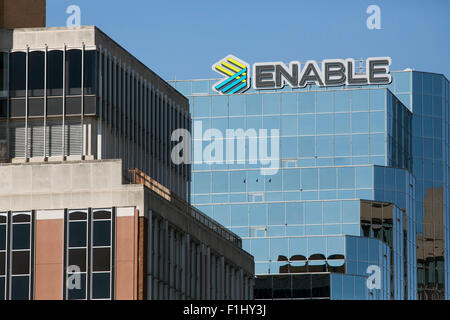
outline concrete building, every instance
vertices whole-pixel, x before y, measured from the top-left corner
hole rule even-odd
[[[239,237],[190,205],[190,165],[174,165],[170,158],[172,147],[171,132],[178,128],[191,129],[188,100],[116,43],[95,27],[45,28],[0,29],[0,146],[1,158],[0,175],[5,179],[0,194],[0,299],[251,299],[253,295],[253,257],[244,251]]]
[[[3,180],[0,197],[0,299],[17,299],[251,299],[253,294],[253,258],[241,249],[241,239],[179,198],[170,191],[138,170],[131,172],[130,180],[135,184],[122,184],[122,160],[87,160],[49,163],[4,164],[0,166],[0,176]]]
[[[175,166],[170,159],[171,146],[170,135],[174,128],[190,128],[188,100],[98,29],[94,27],[74,28],[43,28],[0,30],[0,62],[3,78],[0,96],[0,139],[3,143],[3,160],[12,162],[95,159],[123,159],[124,169],[139,168],[183,199],[188,200],[190,173],[188,165]]]

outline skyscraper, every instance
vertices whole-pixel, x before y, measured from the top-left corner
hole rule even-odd
[[[193,154],[211,151],[207,146],[217,138],[205,133],[210,128],[219,130],[223,137],[223,153],[228,152],[226,129],[280,129],[279,171],[274,175],[262,175],[260,163],[250,163],[248,156],[253,141],[246,136],[246,161],[237,162],[193,161],[192,203],[242,237],[244,248],[255,256],[255,298],[402,299],[448,299],[449,254],[448,247],[448,168],[449,82],[443,75],[408,70],[392,73],[392,83],[388,85],[321,87],[311,85],[296,90],[288,86],[277,90],[250,90],[240,94],[219,94],[213,89],[219,79],[175,81],[171,84],[189,98],[193,122]],[[366,285],[373,280],[374,268],[380,271],[381,286]],[[237,142],[234,146],[234,156],[238,151]]]

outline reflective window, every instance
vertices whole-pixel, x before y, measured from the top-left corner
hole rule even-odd
[[[332,112],[333,110],[333,93],[331,92],[322,92],[317,94],[317,112]]]
[[[62,96],[63,80],[63,51],[54,50],[56,51],[49,51],[47,54],[47,94],[50,96]]]
[[[211,174],[208,172],[196,172],[192,174],[194,175],[193,179],[193,192],[194,194],[205,193],[209,193],[211,189]]]
[[[351,155],[351,145],[350,140],[351,142],[351,136],[349,135],[336,135],[335,138],[335,143],[334,152],[335,156],[347,156]]]
[[[11,52],[10,55],[10,78],[9,82],[10,90],[10,97],[25,97],[26,83],[26,52]]]
[[[283,177],[285,174],[284,175],[284,171],[280,170],[274,175],[266,176],[265,179],[265,187],[266,191],[281,191],[283,187],[282,184]],[[289,184],[290,182],[295,183],[295,182],[291,180],[292,181],[283,181],[283,186],[285,183]]]
[[[318,188],[318,171],[319,170],[310,168],[312,169],[307,168],[309,169],[302,169],[302,174],[301,178],[302,188],[304,190],[317,190]]]
[[[29,53],[28,69],[29,67],[28,76],[28,87],[30,96],[43,96],[44,92],[45,60],[45,52],[41,51],[33,51]]]
[[[90,95],[97,93],[97,63],[98,55],[96,50],[88,50],[84,52],[84,94]]]
[[[357,167],[356,170],[356,187],[359,188],[370,188],[372,187],[373,179],[373,167]]]
[[[109,299],[111,294],[110,292],[111,284],[111,277],[110,273],[94,273],[92,276],[92,299]]]
[[[273,298],[276,299],[290,298],[292,294],[291,289],[291,276],[286,275],[284,276],[274,276],[273,279]]]
[[[243,205],[239,204],[237,205],[231,205],[231,225],[234,226],[248,226],[249,222],[248,211],[248,205]]]
[[[8,213],[0,213],[0,300],[4,300],[7,296],[6,289],[6,280],[7,272],[6,268],[7,264],[7,223]]]
[[[369,113],[365,112],[359,112],[355,113],[352,113],[352,132],[357,133],[364,133],[369,132],[369,118],[368,120]]]
[[[370,90],[370,110],[384,110],[384,109],[386,102],[386,93],[385,95],[386,90]]]
[[[304,223],[303,212],[303,203],[295,203],[290,202],[286,203],[286,224],[302,224]]]
[[[261,204],[250,204],[249,207],[249,211],[250,225],[257,226],[263,226],[267,225],[267,214],[266,209],[267,211],[267,205]]]
[[[281,157],[285,159],[292,159],[297,158],[297,146],[298,144],[297,137],[282,137],[281,140],[281,148],[282,154],[281,152]]]
[[[313,275],[295,275],[291,278],[293,278],[292,282],[293,292],[293,297],[298,298],[310,298],[311,296],[311,276]]]
[[[219,222],[221,224],[225,226],[229,226],[230,224],[230,207],[227,205],[215,205],[213,211],[214,209],[214,213],[213,218]]]
[[[315,111],[315,93],[303,93],[299,94],[299,113],[314,113]]]
[[[203,97],[194,97],[194,117],[209,117],[210,115],[210,106],[211,98],[202,96]]]
[[[111,299],[112,255],[112,228],[113,214],[112,209],[92,209],[92,216],[88,217],[88,210],[72,210],[68,212],[68,240],[66,270],[67,277],[66,298],[70,300],[99,299]],[[78,279],[80,286],[72,286],[74,279]],[[91,237],[90,243],[86,240],[90,229]],[[88,297],[87,287],[90,286],[90,296]],[[87,282],[90,277],[90,283]],[[88,260],[90,264],[88,268]]]
[[[87,222],[85,221],[77,221],[75,222],[70,222],[69,225],[69,246],[72,247],[85,247],[87,242]]]
[[[342,204],[342,222],[345,223],[356,223],[360,221],[360,210],[359,201],[343,201]]]
[[[341,217],[340,202],[336,201],[325,201],[323,204],[323,221],[325,224],[330,223],[337,223],[341,222]]]
[[[229,98],[229,115],[231,116],[235,116],[244,115],[245,113],[245,100],[246,96],[244,95],[231,95]],[[201,111],[200,114],[206,114],[206,111]],[[195,108],[194,111],[194,117],[196,116],[195,112]],[[203,115],[198,115],[201,116]]]
[[[334,95],[335,112],[341,112],[350,111],[350,91],[336,91],[335,90]]]
[[[77,49],[76,49],[66,51],[66,93],[69,95],[77,95],[81,94],[81,89],[82,57],[82,51]]]
[[[311,286],[312,298],[326,298],[330,297],[330,275],[328,274],[313,274],[312,277]]]
[[[385,113],[383,112],[371,112],[370,115],[370,131],[373,132],[384,132],[385,130]]]
[[[283,170],[283,189],[286,190],[296,190],[300,189],[300,170],[298,169],[287,169]]]
[[[11,300],[29,300],[30,298],[30,277],[28,276],[12,276],[11,279]]]
[[[369,135],[365,134],[360,135],[360,134],[356,135],[352,135],[352,155],[368,155],[369,153]]]
[[[192,84],[192,94],[209,93],[209,82],[207,81],[193,81]]]
[[[0,98],[9,96],[8,95],[8,76],[9,78],[8,67],[9,63],[8,58],[8,53],[4,52],[0,52]]]
[[[316,140],[317,142],[317,156],[320,157],[331,157],[333,154],[333,137],[334,136],[331,135],[327,136],[317,136]]]
[[[281,135],[283,136],[292,135],[296,135],[297,133],[297,117],[292,115],[281,116]]]
[[[385,138],[385,134],[370,134],[370,153],[373,155],[381,155],[385,154],[385,145],[386,143]]]
[[[87,242],[88,226],[88,214],[87,210],[74,210],[68,212],[68,226],[67,230],[68,236],[67,261],[67,289],[66,296],[68,300],[77,299],[87,299],[87,293],[86,289],[88,248]],[[80,288],[70,285],[71,282],[81,284]],[[78,278],[78,281],[74,281]]]
[[[228,116],[228,96],[213,96],[212,99],[211,115],[214,117],[215,116]]]
[[[320,168],[319,171],[320,183],[319,185],[320,189],[336,189],[336,169],[334,168]]]
[[[302,115],[297,118],[299,119],[298,126],[298,130],[300,135],[314,135],[316,130],[315,125],[316,121],[315,117],[316,118],[314,114],[311,115],[307,114],[308,115]]]
[[[335,133],[350,133],[350,127],[351,129],[350,120],[350,113],[336,113],[334,116],[334,129]]]
[[[306,202],[305,205],[305,223],[308,224],[321,224],[322,222],[322,203],[320,202]]]
[[[298,148],[299,156],[302,157],[311,157],[315,156],[316,152],[315,149],[315,143],[316,137],[314,136],[305,136],[303,137],[299,137],[298,142]]]
[[[108,219],[107,221],[93,221],[93,246],[110,246],[111,236],[111,223]]]
[[[269,239],[265,238],[260,238],[262,239],[252,239],[251,242],[251,253],[254,257],[255,262],[256,261],[264,261],[269,260],[269,247],[270,249],[269,243]]]
[[[410,90],[410,82],[411,72],[396,72],[393,80],[393,84],[395,85],[395,91],[398,92],[409,92]]]
[[[271,225],[284,225],[285,223],[285,207],[284,203],[272,203],[268,204],[268,216],[269,220],[268,224]]]
[[[263,96],[263,110],[264,114],[279,114],[280,112],[280,105],[281,99],[280,94],[266,94],[264,95]]]
[[[246,114],[249,115],[261,115],[262,113],[262,95],[258,94],[247,95],[246,104]]]
[[[281,113],[284,114],[296,114],[297,112],[297,94],[295,93],[285,93],[281,94]]]
[[[368,90],[363,89],[365,90],[352,90],[352,110],[355,111],[363,111],[368,110],[369,99]]]
[[[11,300],[27,300],[31,299],[31,264],[32,250],[31,246],[32,242],[32,217],[31,212],[19,212],[17,213],[12,213],[11,233],[11,251],[9,257],[11,265],[10,284],[11,282],[10,295]]]
[[[329,134],[333,133],[333,115],[331,114],[318,114],[316,118],[317,120],[317,134]]]

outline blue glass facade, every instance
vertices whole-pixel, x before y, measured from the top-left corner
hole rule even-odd
[[[261,175],[261,164],[207,162],[193,163],[192,204],[242,237],[243,247],[255,257],[256,273],[255,298],[305,298],[358,299],[440,299],[447,297],[443,284],[449,280],[448,249],[448,175],[448,130],[449,82],[443,75],[408,71],[392,73],[393,81],[389,86],[322,88],[312,86],[302,89],[285,88],[277,91],[256,91],[252,89],[240,95],[218,95],[210,89],[217,80],[176,81],[170,84],[189,98],[193,121],[200,123],[202,132],[193,132],[194,139],[201,137],[205,130],[213,128],[225,133],[226,129],[280,129],[280,169],[275,175]],[[366,282],[370,275],[367,268],[372,265],[380,266],[381,289],[369,289]],[[320,278],[321,290],[314,290],[315,275],[330,274],[328,278]],[[194,141],[194,148],[208,146],[209,141]],[[301,290],[309,282],[312,287],[310,295]]]

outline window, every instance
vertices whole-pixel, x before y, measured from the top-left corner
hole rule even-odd
[[[81,75],[82,51],[77,49],[75,50],[68,50],[66,53],[66,93],[69,95],[77,95],[81,94]]]
[[[88,210],[75,210],[68,213],[67,242],[67,262],[66,260],[68,275],[68,280],[66,284],[66,295],[67,299],[86,299],[87,294],[86,290],[88,250],[87,246],[88,242],[88,234],[87,230],[88,222]]]
[[[47,54],[47,95],[52,96],[62,96],[63,80],[63,51],[54,50],[56,51],[49,51]]]
[[[92,274],[92,278],[91,289],[92,287],[91,299],[111,299],[112,297],[112,249],[112,209],[93,209],[92,232],[92,249],[91,253],[92,257],[91,266]]]
[[[25,97],[26,81],[26,52],[14,52],[10,54],[10,66],[11,64],[10,73],[10,93],[11,97]]]
[[[90,51],[85,51],[84,56],[84,94],[90,95],[97,93],[97,51],[93,50],[88,50]],[[121,72],[122,74],[122,69]]]
[[[249,95],[247,96],[246,105],[246,114],[249,115],[261,115],[262,113],[262,95],[258,94],[253,94],[255,95]]]
[[[10,228],[9,241],[10,241],[8,258],[9,260],[9,298],[12,300],[30,300],[32,297],[32,279],[31,270],[33,253],[32,255],[32,241],[33,237],[32,222],[33,220],[31,212],[17,212],[11,214],[12,220],[10,223]]]
[[[248,196],[248,202],[264,202],[264,193],[249,193]]]
[[[8,95],[8,53],[4,52],[0,52],[0,98],[9,96]]]
[[[74,210],[68,212],[66,243],[67,241],[66,262],[66,289],[65,291],[66,299],[73,300],[96,299],[112,299],[113,295],[112,275],[113,253],[113,209]]]
[[[44,94],[43,89],[44,91],[45,59],[45,52],[39,51],[34,51],[29,53],[28,72],[28,88],[30,96],[43,96]]]
[[[7,272],[6,268],[7,264],[7,223],[8,217],[7,213],[0,213],[0,300],[5,300],[6,296],[7,296],[6,291],[6,278]]]

